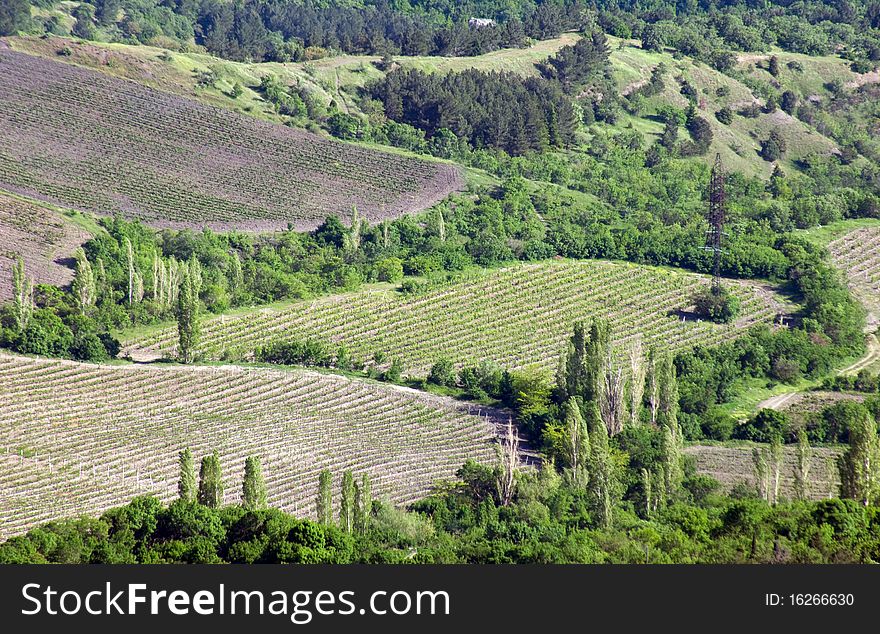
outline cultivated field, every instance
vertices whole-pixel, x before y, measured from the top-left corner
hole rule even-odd
[[[610,320],[616,341],[623,344],[639,334],[646,345],[679,350],[693,345],[718,343],[758,322],[772,323],[782,308],[767,289],[746,283],[731,283],[732,290],[743,300],[743,317],[733,325],[718,325],[678,314],[688,308],[694,291],[709,281],[705,277],[676,271],[621,263],[552,261],[538,264],[519,265],[480,274],[419,296],[406,296],[395,290],[366,291],[291,304],[283,308],[254,310],[242,314],[212,318],[203,323],[201,354],[210,359],[248,359],[256,348],[276,339],[312,337],[336,343],[344,342],[355,360],[369,361],[377,351],[404,362],[406,373],[423,377],[432,364],[444,356],[459,364],[490,360],[510,369],[537,363],[553,370],[575,321],[604,316]],[[143,360],[174,354],[176,329],[167,328],[126,341],[124,353]]]
[[[865,227],[850,232],[831,242],[828,247],[835,265],[843,272],[853,292],[873,316],[873,324],[880,316],[880,227]]]
[[[437,481],[454,477],[454,472],[467,458],[493,462],[498,413],[399,388],[310,372],[210,367],[195,368],[91,365],[2,355],[0,359],[0,541],[44,521],[85,514],[95,515],[108,508],[125,503],[134,495],[151,493],[167,501],[177,494],[177,452],[188,445],[197,459],[217,448],[223,465],[227,504],[239,499],[245,456],[258,455],[262,460],[271,505],[302,516],[313,516],[318,474],[324,467],[333,470],[337,490],[343,470],[371,473],[375,493],[401,505],[423,497]]]
[[[348,218],[356,204],[363,217],[373,220],[426,208],[463,185],[458,169],[448,165],[359,147],[238,114],[86,69],[4,49],[0,58],[0,187],[32,195],[73,208],[104,214],[121,213],[157,226],[231,228],[273,230],[293,225],[300,229],[313,228],[331,213]]]
[[[66,264],[78,246],[90,238],[89,234],[52,209],[0,192],[0,303],[12,298],[12,268],[19,257],[23,260],[27,275],[39,283],[63,286],[71,281],[74,272]]]
[[[753,486],[755,482],[755,472],[752,447],[693,446],[685,448],[685,453],[695,459],[697,472],[712,477],[720,482],[726,491],[739,483],[744,482]],[[812,448],[813,453],[809,475],[809,495],[813,500],[837,496],[840,482],[835,460],[841,453],[839,449],[822,448]],[[780,473],[780,496],[790,498],[794,497],[794,470],[797,464],[796,447],[788,445],[784,449],[783,466]],[[762,449],[768,448],[763,444]]]

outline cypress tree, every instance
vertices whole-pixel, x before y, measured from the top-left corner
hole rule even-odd
[[[188,502],[192,502],[196,500],[197,492],[197,485],[193,457],[188,447],[179,453],[179,479],[178,490],[180,499]]]
[[[330,471],[325,469],[320,473],[318,489],[316,500],[316,510],[318,522],[329,526],[332,522],[332,475]]]
[[[354,525],[355,497],[355,484],[352,472],[350,470],[346,470],[343,475],[341,491],[341,496],[340,513],[339,517],[340,521],[339,525],[342,530],[349,533],[353,533]]]
[[[246,457],[244,474],[242,499],[244,508],[252,511],[265,509],[267,504],[267,495],[265,483],[263,477],[259,458],[254,456]]]
[[[211,455],[206,456],[202,459],[199,477],[199,482],[198,501],[205,506],[212,508],[218,508],[222,505],[224,492],[223,488],[221,466],[218,454],[215,450]]]

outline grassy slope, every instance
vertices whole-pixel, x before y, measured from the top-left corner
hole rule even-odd
[[[734,325],[725,326],[682,319],[677,312],[688,309],[694,289],[707,282],[705,277],[664,269],[619,263],[554,261],[537,264],[518,265],[486,273],[474,273],[463,281],[412,298],[387,287],[213,318],[203,324],[202,351],[209,358],[249,358],[255,348],[277,339],[314,337],[333,344],[344,342],[355,360],[369,362],[376,351],[403,361],[407,373],[423,377],[432,364],[444,355],[457,363],[476,363],[485,359],[512,369],[535,364],[552,371],[574,322],[601,315],[610,319],[617,342],[625,343],[640,335],[647,345],[680,348],[719,341],[758,321],[772,322],[780,307],[765,291],[744,283],[733,286],[744,301],[744,316]],[[127,352],[135,358],[150,358],[174,352],[175,332],[172,327],[127,336]]]

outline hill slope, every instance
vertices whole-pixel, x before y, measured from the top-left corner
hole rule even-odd
[[[575,321],[598,316],[608,317],[619,343],[641,334],[646,344],[676,348],[718,342],[759,321],[772,322],[781,307],[766,290],[745,283],[731,286],[743,300],[743,317],[735,324],[725,326],[684,318],[678,313],[687,309],[694,291],[708,280],[702,276],[644,266],[597,261],[584,263],[560,261],[515,266],[482,274],[420,296],[408,297],[394,290],[369,291],[295,303],[281,309],[266,309],[213,318],[203,323],[202,352],[209,358],[247,358],[258,347],[276,339],[313,337],[332,342],[344,342],[354,359],[369,360],[377,350],[389,358],[401,358],[407,371],[423,376],[433,363],[445,356],[457,363],[475,363],[486,358],[510,369],[538,363],[552,370]],[[138,359],[173,353],[177,330],[168,328],[129,341],[124,352]]]
[[[375,493],[401,505],[423,497],[438,480],[450,478],[467,458],[492,461],[497,418],[493,412],[404,389],[310,372],[208,368],[100,366],[0,355],[0,541],[49,519],[101,512],[141,494],[153,493],[165,501],[177,496],[177,452],[189,446],[197,459],[216,448],[222,460],[227,503],[239,499],[244,457],[254,455],[261,457],[271,505],[304,516],[312,516],[319,472],[326,467],[333,472],[337,499],[339,479],[344,469],[371,474]]]
[[[282,229],[290,223],[300,228],[313,228],[331,213],[347,217],[356,204],[364,217],[374,219],[427,208],[461,186],[460,172],[448,165],[358,147],[209,106],[86,69],[4,49],[0,63],[0,131],[0,187],[37,196],[74,208],[105,214],[119,212],[157,226],[262,229]]]
[[[0,190],[0,303],[12,298],[12,267],[19,256],[24,263],[26,272],[37,283],[64,286],[72,280],[73,271],[66,263],[77,247],[91,237],[87,232],[50,208],[5,193]]]

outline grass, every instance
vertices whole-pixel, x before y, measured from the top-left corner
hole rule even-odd
[[[204,322],[201,351],[208,359],[251,359],[256,348],[274,340],[313,337],[334,346],[344,342],[355,361],[367,362],[379,351],[389,360],[400,357],[408,375],[424,377],[431,365],[444,356],[459,364],[489,360],[508,368],[520,368],[534,364],[552,370],[575,321],[604,316],[610,320],[616,340],[623,346],[639,336],[648,345],[681,349],[700,343],[708,345],[738,333],[756,322],[772,322],[782,305],[748,283],[731,284],[744,303],[744,317],[734,325],[718,325],[692,318],[684,321],[678,312],[687,310],[694,290],[707,283],[707,278],[678,271],[622,263],[553,261],[471,273],[466,278],[422,295],[406,296],[394,290],[378,289],[292,303],[281,307],[210,318]],[[168,327],[124,335],[125,352],[138,360],[174,355],[175,329]]]

